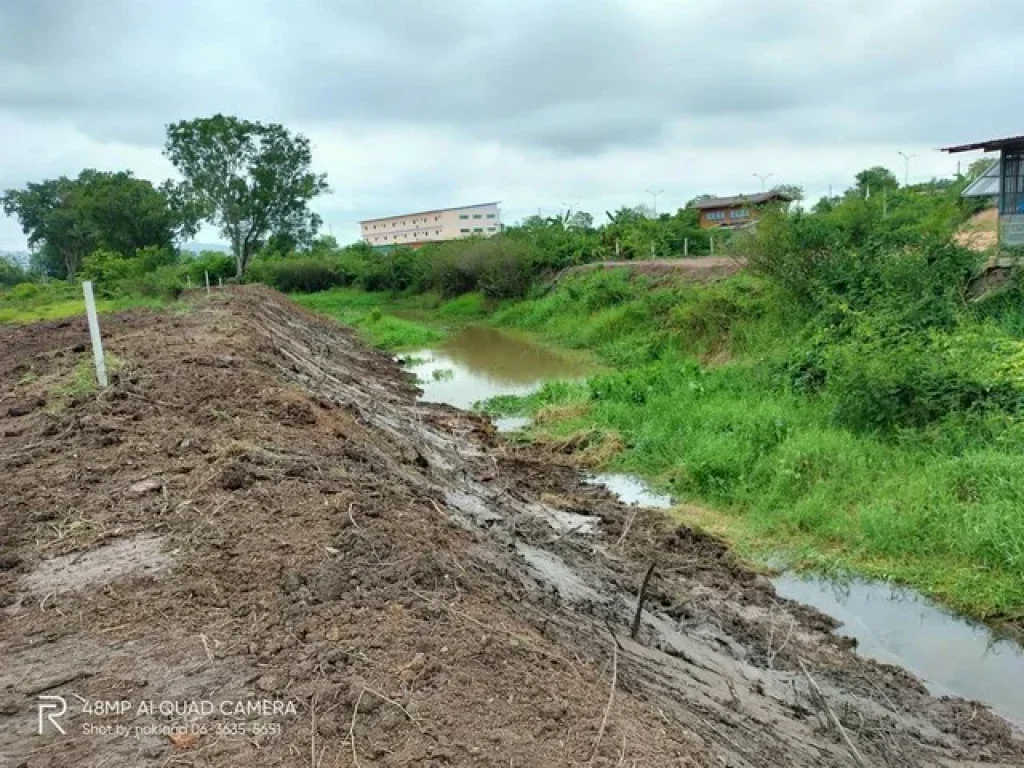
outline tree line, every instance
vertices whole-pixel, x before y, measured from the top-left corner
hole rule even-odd
[[[125,260],[148,258],[155,263],[173,261],[177,255],[174,242],[194,237],[204,221],[217,226],[231,248],[237,277],[242,278],[254,254],[269,243],[294,249],[313,241],[321,220],[309,209],[310,200],[328,190],[326,175],[313,172],[310,140],[275,123],[266,124],[218,114],[212,117],[181,121],[168,126],[164,153],[181,176],[181,181],[168,180],[159,185],[134,177],[130,171],[106,172],[86,168],[75,178],[61,177],[6,190],[0,198],[4,212],[18,219],[32,251],[32,268],[49,277],[73,280],[93,253],[115,254]],[[164,255],[154,260],[154,250]]]
[[[184,284],[183,269],[170,269],[183,260],[174,243],[194,237],[204,222],[216,226],[230,245],[232,268],[210,254],[205,265],[219,276],[262,280],[285,290],[314,290],[349,284],[390,291],[436,290],[447,295],[478,289],[496,298],[523,295],[536,278],[591,261],[700,256],[728,246],[732,232],[702,229],[695,203],[709,196],[700,194],[681,209],[656,215],[644,205],[605,212],[600,222],[585,211],[566,211],[550,216],[530,216],[486,241],[477,238],[410,249],[371,250],[364,242],[342,248],[332,237],[317,236],[322,220],[310,209],[310,201],[329,190],[325,174],[314,171],[310,140],[275,123],[264,124],[221,114],[168,124],[164,153],[181,177],[155,185],[126,171],[83,170],[76,178],[59,177],[8,190],[0,197],[4,211],[18,219],[30,245],[33,272],[70,281],[82,275],[112,284],[150,277],[174,292]],[[843,194],[824,197],[806,212],[784,203],[764,206],[799,222],[799,247],[791,259],[797,264],[817,249],[849,239],[859,242],[872,237],[905,244],[930,234],[949,233],[978,206],[958,195],[969,181],[984,170],[984,160],[959,179],[902,187],[893,173],[882,167],[865,168]],[[14,284],[26,276],[16,265],[0,260],[0,283]],[[774,187],[795,201],[803,198],[802,190],[792,184]]]

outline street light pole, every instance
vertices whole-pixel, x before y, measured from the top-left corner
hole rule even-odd
[[[903,157],[905,165],[905,175],[904,186],[908,186],[909,182],[909,178],[910,162],[911,158],[916,157],[916,154],[907,154],[899,150],[898,154]]]
[[[660,188],[656,190],[645,190],[645,192],[653,197],[653,214],[656,219],[657,216],[657,198],[659,194],[664,192],[666,190]]]
[[[773,177],[775,175],[773,173],[765,174],[753,173],[752,175],[760,179],[761,183],[761,191],[764,192],[765,191],[766,181],[769,178]]]

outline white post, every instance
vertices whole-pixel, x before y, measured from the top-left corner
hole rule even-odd
[[[219,282],[219,287],[222,288],[223,288],[223,278],[221,277],[218,278]]]
[[[713,255],[714,253],[714,236],[710,234],[710,254]]]
[[[82,285],[85,299],[88,323],[98,384],[102,388],[107,388],[108,382],[105,367],[105,362],[93,290],[92,281],[83,281]]]
[[[688,237],[684,237],[684,257],[688,257]]]
[[[655,259],[655,245],[652,240],[650,244],[650,249],[651,259]]]
[[[210,286],[209,275],[208,270],[204,270],[205,278],[206,291],[209,296],[210,293]]]
[[[616,258],[620,258],[620,242],[618,238],[616,238],[615,243],[615,250]]]
[[[188,289],[190,290],[192,286],[191,285],[191,280],[189,275],[186,275],[186,284]]]

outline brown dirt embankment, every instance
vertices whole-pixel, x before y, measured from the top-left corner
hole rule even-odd
[[[0,764],[31,766],[680,766],[1021,765],[1024,752],[1017,733],[976,703],[932,698],[910,675],[857,658],[819,613],[776,597],[769,583],[738,565],[722,544],[647,510],[624,507],[539,449],[509,446],[480,417],[418,402],[413,384],[390,358],[266,289],[245,287],[200,299],[188,313],[132,312],[102,319],[108,350],[123,363],[109,390],[74,394],[74,367],[87,357],[84,320],[0,329],[0,598]],[[38,694],[64,697],[69,710],[39,736],[36,707]],[[635,638],[629,637],[640,583],[656,561]],[[95,702],[127,702],[127,706],[96,712]]]

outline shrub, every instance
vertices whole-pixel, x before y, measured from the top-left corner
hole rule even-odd
[[[0,256],[0,286],[14,286],[28,281],[29,277],[28,270],[12,257]]]
[[[958,413],[978,415],[993,411],[1017,415],[1024,407],[1024,385],[1005,364],[1007,357],[1006,343],[984,333],[940,333],[881,336],[859,331],[856,337],[829,350],[823,355],[827,376],[826,391],[833,398],[835,419],[841,424],[855,429],[891,431],[897,428],[922,428]]]
[[[115,295],[121,290],[121,286],[125,281],[142,276],[144,268],[140,260],[126,258],[118,252],[106,250],[96,250],[85,258],[78,276],[83,280],[90,280],[94,283],[96,291],[99,295],[109,297]]]
[[[371,291],[386,291],[399,292],[407,290],[420,283],[420,277],[422,270],[421,258],[418,251],[408,248],[396,248],[389,250],[364,252],[356,256],[362,259],[360,281],[365,289]]]
[[[345,276],[338,268],[337,263],[325,259],[292,257],[257,260],[251,264],[247,280],[251,282],[262,282],[284,292],[312,293],[347,284]]]
[[[10,290],[6,292],[5,298],[15,301],[27,301],[39,295],[42,291],[42,286],[35,283],[24,282],[13,286]]]
[[[528,293],[536,266],[534,245],[525,238],[513,238],[499,235],[488,239],[473,239],[426,247],[421,250],[422,258],[419,282],[421,287],[437,291],[444,297],[453,297],[479,290],[485,297],[495,299],[522,297]]]
[[[185,280],[181,269],[174,265],[166,265],[144,273],[140,276],[122,281],[119,285],[119,289],[123,292],[136,294],[144,297],[174,299],[178,297],[185,290]]]
[[[182,265],[185,273],[190,279],[193,286],[199,286],[205,284],[205,276],[208,272],[212,284],[216,284],[221,279],[228,280],[234,278],[236,274],[236,264],[234,259],[231,255],[215,251],[203,251],[197,255],[189,257],[183,260]]]

